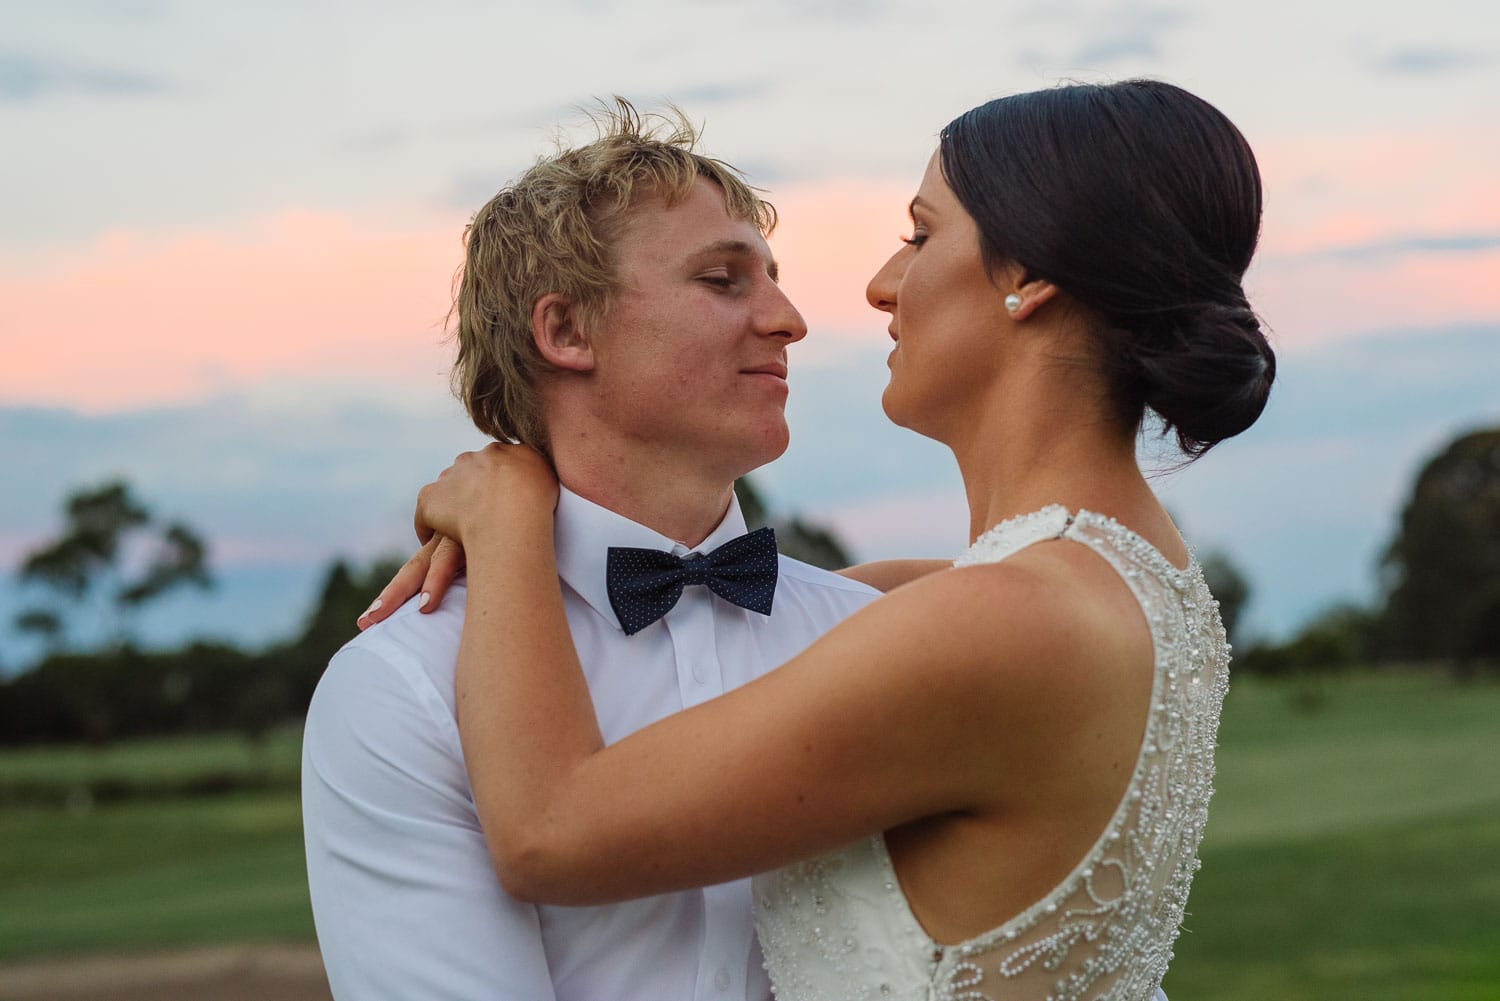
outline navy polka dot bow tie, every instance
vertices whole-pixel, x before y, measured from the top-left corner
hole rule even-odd
[[[778,558],[773,529],[765,527],[734,539],[707,554],[690,553],[686,558],[655,549],[612,547],[608,550],[606,571],[608,598],[626,635],[634,634],[667,614],[679,600],[686,584],[706,585],[719,596],[739,606],[768,616],[771,612],[778,572]]]

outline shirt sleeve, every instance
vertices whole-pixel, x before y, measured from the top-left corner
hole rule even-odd
[[[303,816],[309,886],[317,934],[333,995],[340,1001],[551,1001],[554,997],[535,907],[510,898],[498,885],[472,802],[451,713],[419,665],[354,645],[333,657],[308,710],[302,762]]]

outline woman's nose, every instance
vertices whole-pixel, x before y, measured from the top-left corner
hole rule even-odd
[[[901,255],[898,250],[876,273],[869,281],[866,291],[867,302],[873,307],[884,312],[892,312],[896,303],[896,288],[899,283],[900,267],[897,260]]]

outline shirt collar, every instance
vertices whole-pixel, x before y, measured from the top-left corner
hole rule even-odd
[[[562,580],[611,623],[618,625],[608,597],[606,579],[607,550],[611,547],[630,547],[655,549],[683,556],[690,552],[707,553],[746,532],[746,525],[737,498],[732,496],[730,505],[719,525],[700,545],[691,549],[651,529],[586,499],[565,487],[561,487],[556,511],[554,540],[558,570]]]

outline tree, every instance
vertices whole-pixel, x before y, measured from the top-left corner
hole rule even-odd
[[[69,496],[65,502],[67,528],[61,538],[30,553],[24,561],[20,574],[23,580],[36,581],[75,599],[84,597],[96,575],[113,569],[120,552],[122,538],[131,530],[149,522],[149,512],[130,496],[129,486],[120,481],[113,481],[93,490],[81,490]]]
[[[735,481],[734,490],[747,526],[751,530],[755,530],[766,525],[768,516],[765,504],[758,490],[747,476]]]
[[[770,524],[776,531],[778,549],[782,554],[825,569],[836,570],[848,567],[854,562],[842,543],[830,529],[795,516],[787,519],[769,520],[764,500],[748,478],[741,478],[735,482],[735,491],[748,528],[755,529]]]
[[[63,634],[63,624],[60,618],[55,612],[46,609],[32,608],[23,611],[16,616],[15,622],[16,628],[22,632],[36,635],[43,643],[47,653],[55,653],[61,645]]]
[[[1350,604],[1337,604],[1326,609],[1310,620],[1293,639],[1281,644],[1258,644],[1236,658],[1235,669],[1266,676],[1327,674],[1370,663],[1375,657],[1379,627],[1379,617],[1367,608]]]
[[[207,552],[205,543],[189,528],[178,521],[164,527],[144,572],[140,578],[119,591],[118,600],[121,604],[132,607],[141,605],[177,586],[189,584],[205,589],[213,587],[206,565]]]
[[[1248,580],[1227,555],[1221,552],[1211,552],[1200,563],[1209,590],[1219,603],[1219,611],[1226,633],[1232,642],[1237,639],[1237,627],[1241,613],[1250,596],[1250,586]]]
[[[1425,465],[1416,479],[1396,536],[1382,560],[1387,577],[1385,625],[1396,653],[1410,657],[1452,660],[1461,674],[1472,670],[1475,660],[1500,660],[1500,538],[1500,427],[1461,435]]]
[[[18,574],[22,582],[43,585],[66,605],[76,605],[101,591],[117,619],[112,639],[117,645],[125,639],[122,622],[134,609],[183,584],[207,589],[213,583],[207,567],[207,547],[194,531],[181,522],[171,522],[155,532],[151,512],[133,496],[127,482],[116,480],[71,494],[64,502],[65,526],[62,536],[28,553]],[[65,636],[66,616],[54,609],[32,607],[17,614],[17,628],[40,636],[52,647],[60,646]],[[132,577],[122,558],[129,539],[140,539],[147,548],[143,567]]]
[[[344,560],[334,560],[327,569],[316,603],[307,618],[300,633],[292,640],[268,652],[264,658],[264,670],[277,677],[284,690],[280,711],[284,716],[303,714],[329,659],[358,632],[356,620],[401,566],[399,557],[375,560],[361,572],[354,571]],[[254,711],[238,727],[248,733],[252,731]]]

